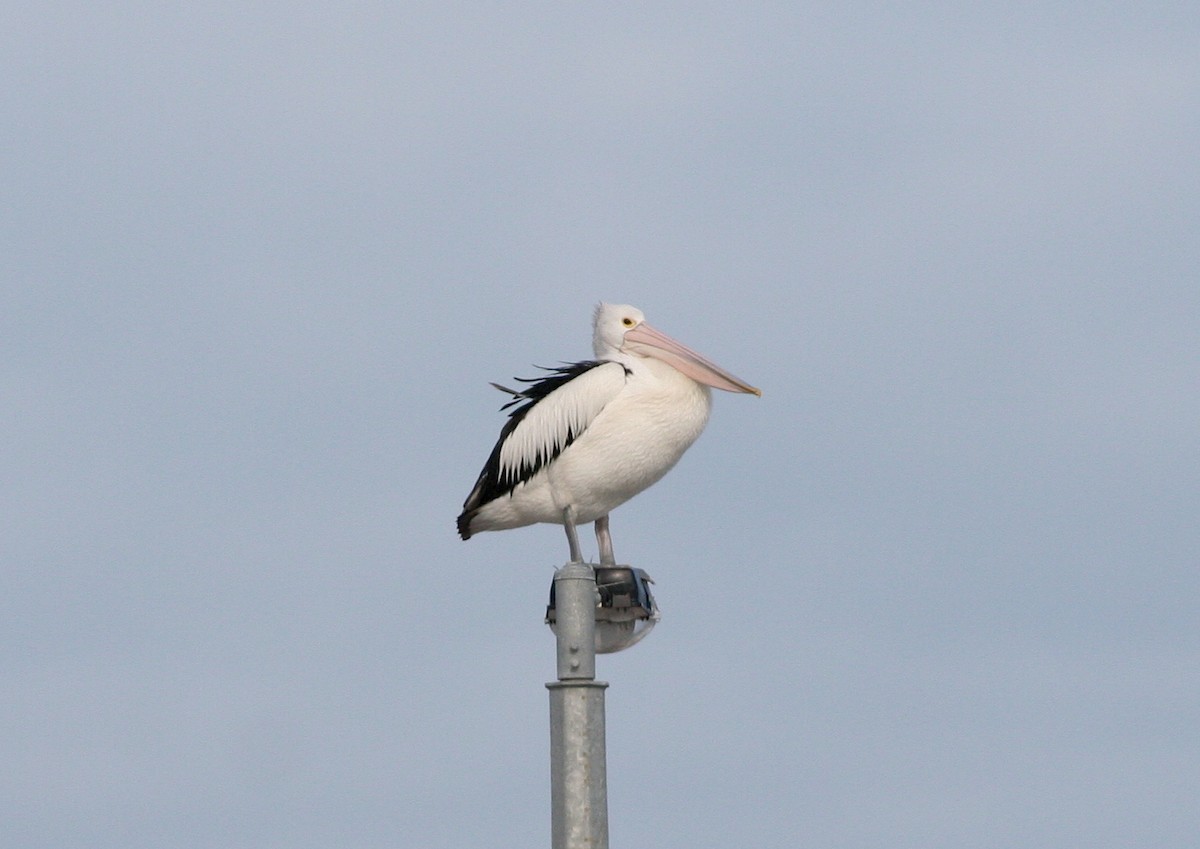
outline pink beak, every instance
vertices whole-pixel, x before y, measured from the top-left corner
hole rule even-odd
[[[726,391],[762,395],[761,391],[716,365],[699,354],[643,322],[625,333],[623,348],[633,353],[653,357],[669,364],[688,377],[698,382]]]

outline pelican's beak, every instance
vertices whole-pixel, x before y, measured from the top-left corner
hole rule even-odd
[[[667,363],[695,381],[730,392],[749,393],[761,396],[761,391],[716,365],[699,354],[643,322],[625,333],[623,348],[633,353],[653,357]]]

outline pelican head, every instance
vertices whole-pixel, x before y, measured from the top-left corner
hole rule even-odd
[[[651,357],[667,363],[686,376],[697,382],[726,391],[761,395],[761,391],[708,360],[701,355],[647,324],[642,311],[632,306],[601,303],[596,306],[594,317],[594,350],[597,358],[609,358],[619,354],[638,357]]]

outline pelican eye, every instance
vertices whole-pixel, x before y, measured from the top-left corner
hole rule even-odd
[[[623,325],[628,328],[634,327],[636,323],[634,319],[630,317],[626,317],[622,319]]]

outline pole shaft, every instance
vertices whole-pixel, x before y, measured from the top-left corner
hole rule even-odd
[[[608,849],[606,774],[604,682],[575,681],[550,683],[552,849]]]
[[[558,681],[547,684],[550,700],[551,756],[552,849],[608,849],[608,833],[604,694],[607,683],[595,681],[595,614],[597,595],[594,572],[588,564],[570,563],[560,568],[555,574],[555,596]]]
[[[593,680],[595,676],[595,612],[597,600],[597,591],[594,572],[590,565],[581,563],[568,563],[556,571],[554,580],[557,642],[557,680]]]

